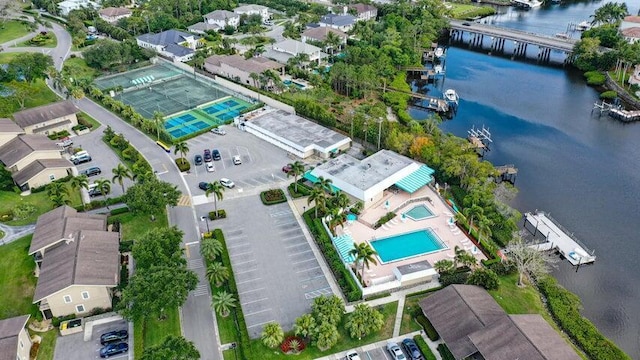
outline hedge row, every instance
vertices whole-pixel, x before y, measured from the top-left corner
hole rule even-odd
[[[583,317],[580,313],[581,303],[579,298],[574,294],[560,286],[553,277],[547,276],[538,281],[538,286],[541,292],[547,298],[547,305],[552,315],[556,321],[562,328],[577,344],[587,355],[590,359],[597,360],[604,360],[613,359],[621,360],[632,359],[611,341],[602,335],[591,321]]]
[[[115,209],[114,209],[110,211],[110,215],[117,215],[129,212],[130,210],[127,206]]]
[[[283,190],[279,189],[272,189],[265,191],[261,192],[260,195],[261,200],[264,205],[273,205],[283,203],[287,201]]]
[[[428,338],[432,341],[436,341],[440,339],[439,335],[433,326],[427,318],[422,313],[417,316],[416,315],[416,320],[423,328]]]
[[[246,323],[240,304],[231,310],[236,317],[237,329],[239,337],[238,344],[238,353],[241,360],[247,360],[251,354],[251,347],[250,340],[247,329]],[[221,254],[221,258],[223,265],[229,269],[229,278],[226,286],[231,294],[237,299],[239,299],[239,295],[230,258],[227,248],[226,242],[223,233],[221,229],[213,229],[213,236],[221,242],[223,246],[223,250]]]
[[[209,212],[208,215],[210,220],[223,219],[227,217],[226,212],[224,209],[219,209],[221,210],[213,211]]]
[[[437,359],[424,339],[420,335],[416,335],[413,339],[416,344],[424,356],[424,360],[435,360]]]
[[[388,213],[381,217],[374,225],[374,229],[376,229],[380,227],[384,224],[388,222],[393,219],[396,215],[394,212],[388,212]]]
[[[333,245],[320,219],[312,219],[313,209],[309,209],[304,215],[305,222],[308,227],[325,258],[337,282],[348,301],[357,301],[362,299],[362,291],[349,271],[345,266],[342,260]]]
[[[443,360],[456,360],[452,353],[451,352],[445,344],[442,343],[438,345],[437,349],[441,356]]]

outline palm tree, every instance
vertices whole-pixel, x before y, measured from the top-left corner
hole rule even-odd
[[[96,179],[95,183],[97,186],[96,188],[100,190],[100,191],[103,196],[107,209],[109,209],[109,207],[107,203],[107,199],[106,195],[110,192],[111,188],[111,183],[108,179],[104,179],[102,178],[97,180]]]
[[[455,255],[454,260],[454,267],[456,267],[457,268],[460,263],[464,266],[468,266],[470,268],[474,267],[477,263],[477,261],[475,257],[471,254],[465,250],[460,248],[459,246],[455,246],[454,251]]]
[[[356,274],[360,263],[362,268],[360,276],[361,281],[363,281],[364,268],[370,269],[370,264],[376,264],[377,266],[377,261],[375,257],[377,253],[368,243],[364,242],[356,245],[348,254],[354,256],[356,265]]]
[[[52,182],[46,186],[47,194],[50,197],[57,195],[64,195],[68,197],[69,195],[69,190],[66,185],[66,184],[59,182]]]
[[[307,204],[310,205],[313,201],[315,205],[315,218],[319,217],[318,216],[318,208],[321,208],[320,207],[324,209],[324,207],[326,203],[326,196],[324,191],[318,187],[314,187],[311,191],[307,200]]]
[[[155,125],[157,132],[157,140],[159,140],[160,126],[163,124],[164,116],[161,112],[157,111],[156,110],[153,114],[153,119],[152,119],[155,124]]]
[[[68,205],[71,203],[67,195],[62,193],[60,194],[53,194],[49,196],[49,198],[53,203],[53,208],[56,208],[63,205]]]
[[[340,190],[339,190],[334,193],[334,195],[332,201],[335,206],[341,209],[343,209],[347,208],[350,202],[350,200],[347,194],[346,194]]]
[[[331,55],[335,54],[336,49],[339,49],[342,42],[342,39],[336,33],[332,32],[328,32],[325,39],[324,43],[326,48],[330,48],[331,50]]]
[[[292,176],[294,176],[294,190],[297,194],[298,190],[297,186],[298,184],[298,177],[304,173],[305,169],[305,167],[303,163],[299,161],[294,161],[296,162],[290,163],[287,165],[290,169],[288,173],[287,172],[287,177]]]
[[[257,73],[253,72],[249,74],[249,78],[253,79],[254,87],[258,88],[258,82],[260,78],[260,75]]]
[[[70,184],[71,188],[77,191],[78,190],[82,188],[88,190],[89,183],[87,175],[83,174],[82,175],[76,176],[72,178],[71,177]],[[84,200],[81,195],[81,200],[84,206]]]
[[[186,157],[190,149],[189,148],[186,142],[182,141],[174,145],[175,146],[174,151],[174,155],[180,153],[181,157],[180,161],[184,164],[186,161],[187,163]]]
[[[280,325],[274,322],[270,322],[264,326],[261,336],[262,341],[264,345],[270,348],[273,348],[279,345],[282,341],[284,337],[284,333]]]
[[[225,190],[225,187],[221,185],[219,181],[215,181],[213,182],[208,184],[207,190],[206,190],[205,194],[207,197],[211,194],[214,194],[214,209],[217,216],[217,201],[219,200],[223,200],[223,194]]]
[[[317,181],[315,185],[316,186],[325,191],[327,191],[331,193],[333,192],[331,185],[332,184],[332,180],[330,179],[325,179],[325,178],[321,176],[317,178]]]
[[[130,169],[122,164],[123,163],[119,163],[117,167],[111,170],[114,175],[111,181],[116,184],[116,182],[121,185],[124,194],[125,191],[124,180],[124,178],[132,180],[133,179],[133,175]]]
[[[200,253],[203,257],[209,261],[213,261],[223,252],[223,246],[219,239],[213,238],[205,238],[201,241],[200,248]]]
[[[223,317],[227,317],[230,313],[231,309],[236,307],[236,300],[233,296],[233,294],[228,293],[224,290],[217,293],[212,296],[212,304],[211,302],[212,307],[217,313]]]
[[[474,217],[478,217],[482,215],[484,211],[484,209],[476,205],[471,205],[473,206],[463,209],[463,213],[465,217],[469,218],[469,233],[471,233],[473,226]]]
[[[228,280],[230,275],[229,273],[229,269],[220,262],[214,262],[207,265],[206,276],[210,283],[215,283],[216,287],[220,287],[224,282]]]

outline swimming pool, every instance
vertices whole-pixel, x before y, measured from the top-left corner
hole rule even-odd
[[[427,206],[423,204],[420,204],[415,206],[403,214],[407,217],[415,221],[421,220],[434,217],[433,213]]]
[[[428,229],[420,230],[371,241],[370,243],[377,253],[382,263],[385,263],[402,260],[409,258],[434,252],[447,247],[429,227]]]
[[[306,89],[306,86],[297,82],[287,79],[282,82],[287,86],[289,86],[293,85],[299,89],[302,90]]]

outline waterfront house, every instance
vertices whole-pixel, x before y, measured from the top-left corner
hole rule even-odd
[[[254,15],[258,15],[261,17],[263,22],[269,20],[270,16],[268,12],[269,8],[261,5],[251,4],[247,5],[239,6],[232,11],[239,15],[245,15],[249,16]]]
[[[47,135],[58,132],[64,131],[71,132],[73,127],[78,125],[77,114],[80,110],[69,100],[67,100],[37,107],[17,112],[13,116],[16,124],[22,128],[26,134],[42,134]]]
[[[343,32],[348,32],[352,29],[355,24],[357,20],[353,15],[347,14],[342,15],[338,14],[329,14],[322,16],[318,24],[322,27],[330,27],[339,30]]]
[[[61,206],[40,216],[37,221],[29,252],[33,256],[36,263],[35,273],[38,277],[33,302],[39,304],[39,309],[45,318],[74,314],[81,316],[96,308],[111,308],[113,291],[119,282],[120,255],[119,250],[119,233],[107,231],[107,219],[106,215],[80,213],[68,206]]]
[[[32,343],[31,339],[25,327],[30,315],[23,315],[16,317],[0,320],[0,360],[29,360]]]
[[[640,40],[640,16],[626,16],[620,24],[619,30],[624,39],[629,43],[634,43]]]
[[[350,13],[356,16],[357,21],[362,21],[375,20],[377,17],[377,8],[372,5],[360,3],[352,4],[345,7],[344,13]]]
[[[108,7],[100,10],[99,13],[100,18],[101,18],[107,22],[111,23],[115,23],[121,19],[130,17],[132,14],[132,10],[122,7]]]
[[[263,56],[264,57],[272,59],[280,63],[287,63],[289,59],[305,53],[308,57],[310,62],[314,62],[318,63],[323,59],[329,56],[318,47],[299,41],[291,39],[287,39],[272,45],[266,48],[267,49]]]
[[[24,130],[13,121],[10,119],[0,118],[0,147],[17,137],[19,135],[24,134]]]
[[[347,34],[339,30],[329,27],[318,27],[306,29],[301,35],[301,40],[305,43],[310,42],[323,43],[326,41],[328,33],[333,33],[340,39],[340,43],[339,48],[347,43]],[[324,52],[335,52],[340,50],[338,49],[333,49],[328,45],[324,47]]]
[[[632,75],[630,76],[628,81],[631,85],[635,84],[640,85],[640,64],[638,64],[634,66],[634,69]]]
[[[96,9],[100,8],[100,4],[89,0],[65,0],[56,4],[60,11],[60,15],[64,16],[68,16],[72,10],[78,10],[82,8],[89,8]]]
[[[508,315],[485,289],[474,285],[451,285],[422,300],[419,305],[424,314],[446,344],[456,360],[469,359],[511,360],[516,359],[539,360],[579,360],[580,358],[570,345],[547,322],[540,314]]]
[[[204,68],[208,72],[225,77],[232,80],[243,84],[257,86],[251,76],[252,73],[261,74],[268,70],[272,70],[282,76],[284,72],[285,65],[268,59],[263,57],[257,57],[246,59],[242,56],[236,55],[214,55],[205,59]]]
[[[151,49],[164,56],[176,62],[185,62],[191,60],[195,54],[195,50],[199,45],[200,37],[192,34],[177,30],[169,30],[155,34],[150,33],[141,35],[137,37],[137,44],[141,47]]]

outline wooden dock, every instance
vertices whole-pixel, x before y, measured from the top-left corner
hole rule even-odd
[[[617,120],[619,120],[623,122],[629,122],[640,121],[640,110],[633,111],[623,110],[615,108],[612,108],[608,110],[608,115],[613,118]]]
[[[496,181],[499,183],[503,181],[507,181],[511,183],[511,184],[515,184],[516,176],[517,178],[518,169],[512,164],[507,164],[509,165],[505,165],[496,167],[496,169],[499,173],[498,178],[497,176]]]
[[[386,90],[391,91],[397,92],[409,95],[413,98],[426,101],[426,104],[414,105],[413,106],[419,107],[435,111],[441,113],[447,113],[450,109],[449,105],[446,100],[439,98],[434,97],[423,94],[395,89],[396,88],[387,87]],[[380,89],[384,89],[381,86]]]
[[[538,234],[542,235],[546,241],[536,245],[532,245],[541,251],[552,250],[556,250],[562,254],[573,266],[592,263],[595,261],[594,251],[591,251],[558,223],[547,214],[543,212],[537,212],[533,213],[524,213],[524,228],[534,235],[534,237]]]

